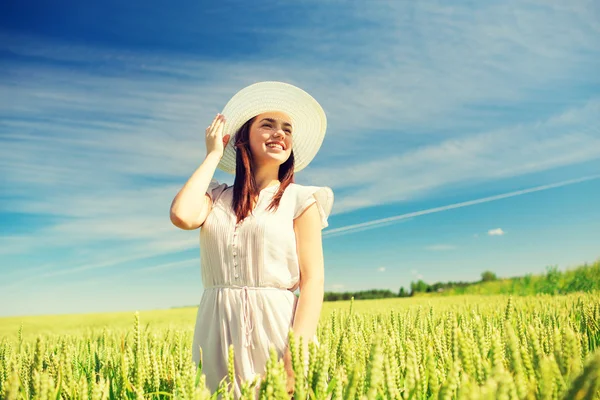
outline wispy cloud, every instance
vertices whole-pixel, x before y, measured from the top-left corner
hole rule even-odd
[[[81,251],[79,256],[64,260],[60,259],[53,263],[46,264],[41,267],[31,267],[21,270],[15,270],[3,272],[6,279],[0,287],[5,291],[16,291],[28,284],[54,278],[62,279],[73,276],[80,279],[83,274],[100,272],[90,279],[96,281],[98,276],[103,275],[103,270],[110,270],[109,279],[132,271],[127,265],[132,263],[181,252],[198,246],[197,237],[191,238],[176,238],[166,235],[161,238],[135,243],[125,242],[129,245],[121,245],[115,244],[100,251],[93,249]],[[194,259],[188,259],[183,261],[168,263],[161,263],[150,267],[136,268],[133,271],[137,273],[146,270],[165,270],[171,268],[193,266]],[[24,236],[19,238],[19,244],[30,251],[42,251],[50,247],[47,242],[45,245],[35,245],[31,243],[38,236]],[[92,240],[81,239],[82,246]],[[199,265],[199,258],[195,258],[195,262]],[[0,239],[0,245],[4,241]]]
[[[488,231],[488,235],[491,236],[501,236],[505,234],[505,232],[500,228],[495,228],[497,229],[492,229]]]
[[[192,266],[199,266],[199,258],[195,257],[196,258],[187,259],[179,261],[173,262],[164,263],[157,265],[142,268],[137,271],[147,271],[166,270],[170,270],[180,268],[186,268]]]
[[[424,215],[446,211],[450,210],[489,202],[541,191],[593,180],[600,178],[600,174],[576,179],[564,181],[552,184],[544,185],[531,188],[473,200],[428,209],[370,221],[349,225],[327,230],[323,232],[323,237],[338,236],[357,232],[369,229],[373,229],[377,228],[404,220]]]
[[[384,267],[380,267],[376,270],[378,270],[378,272],[385,272],[386,268]]]
[[[325,85],[320,91],[328,91],[324,98],[343,98],[345,106],[332,116],[332,125],[355,126],[362,130],[385,128],[384,137],[394,133],[388,128],[402,126],[402,133],[426,132],[442,136],[446,134],[448,125],[480,129],[490,123],[488,117],[502,118],[511,113],[511,107],[520,102],[548,103],[543,91],[560,87],[562,79],[599,82],[600,77],[591,75],[599,63],[598,21],[589,11],[589,3],[581,0],[566,6],[537,1],[512,0],[501,4],[481,3],[456,3],[449,6],[440,2],[379,2],[377,7],[365,7],[361,1],[343,11],[350,30],[332,32],[326,24],[315,23],[309,31],[297,30],[278,35],[274,51],[285,49],[288,54],[298,53],[309,59],[329,63],[338,78],[349,82],[347,86]],[[371,143],[372,136],[364,135],[359,141],[371,151],[377,151],[378,143]],[[328,17],[329,7],[315,7],[315,22]],[[335,40],[334,48],[326,39]],[[419,139],[411,137],[407,142]]]
[[[600,113],[600,99],[588,101],[583,107],[564,112],[543,122],[520,125],[471,135],[457,139],[448,139],[441,142],[406,150],[402,154],[386,156],[381,154],[369,161],[359,161],[345,166],[312,169],[309,174],[310,180],[323,185],[333,183],[338,188],[351,188],[348,195],[336,197],[335,213],[341,213],[371,206],[393,203],[408,199],[415,199],[458,183],[474,183],[522,175],[600,158],[600,121],[597,117]],[[377,141],[385,146],[385,138]]]

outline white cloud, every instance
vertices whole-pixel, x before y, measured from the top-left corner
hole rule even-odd
[[[500,228],[495,228],[497,229],[492,229],[488,231],[488,235],[491,236],[500,236],[505,234],[505,232]]]
[[[423,279],[423,275],[418,272],[417,270],[413,269],[412,268],[410,272],[412,276],[412,277],[418,280],[421,279]]]
[[[378,270],[378,272],[385,272],[386,268],[384,267],[379,267]]]

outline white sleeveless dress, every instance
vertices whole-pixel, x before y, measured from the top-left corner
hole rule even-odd
[[[213,207],[200,231],[200,254],[202,281],[204,289],[198,309],[193,341],[192,360],[198,366],[202,347],[202,364],[208,388],[214,392],[223,378],[227,376],[227,361],[229,344],[233,344],[235,356],[235,397],[240,398],[240,383],[264,372],[269,355],[269,346],[273,345],[281,358],[287,342],[287,336],[293,321],[298,297],[292,292],[298,287],[300,274],[293,221],[309,206],[316,202],[321,218],[322,229],[328,226],[327,220],[332,208],[334,197],[330,187],[305,186],[292,183],[286,188],[276,212],[266,210],[279,185],[268,187],[260,192],[256,206],[251,215],[237,225],[232,208],[233,188],[212,180],[207,191],[213,201]]]

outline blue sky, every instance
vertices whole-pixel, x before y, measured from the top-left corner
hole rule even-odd
[[[318,156],[296,177],[299,184],[331,186],[337,198],[324,237],[327,291],[409,287],[411,281],[477,280],[486,268],[503,277],[543,272],[549,264],[563,269],[600,258],[600,68],[600,4],[579,0],[561,5],[540,1],[474,2],[433,2],[359,1],[344,3],[318,0],[291,2],[178,2],[177,7],[165,1],[70,1],[9,2],[0,4],[0,219],[0,315],[26,315],[150,309],[199,304],[202,292],[197,231],[183,231],[171,225],[168,215],[171,200],[205,156],[203,130],[233,94],[246,85],[263,80],[281,80],[303,87],[321,103],[328,115],[328,132]],[[232,184],[233,178],[218,171],[215,178]]]

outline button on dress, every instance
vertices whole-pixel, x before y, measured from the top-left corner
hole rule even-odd
[[[330,187],[306,186],[293,183],[286,188],[277,210],[265,210],[281,184],[265,188],[260,193],[254,211],[240,223],[236,223],[236,217],[232,208],[233,188],[212,179],[207,192],[213,201],[213,207],[200,230],[200,255],[202,282],[204,289],[197,313],[193,339],[192,360],[198,366],[202,347],[202,365],[208,388],[214,392],[223,378],[227,376],[228,345],[234,345],[235,372],[234,395],[239,399],[241,383],[264,373],[269,355],[269,346],[273,345],[281,358],[286,347],[289,330],[292,325],[298,299],[293,292],[298,288],[300,273],[293,222],[307,207],[316,202],[320,216],[322,229],[328,226],[327,220],[332,208],[334,197]]]

